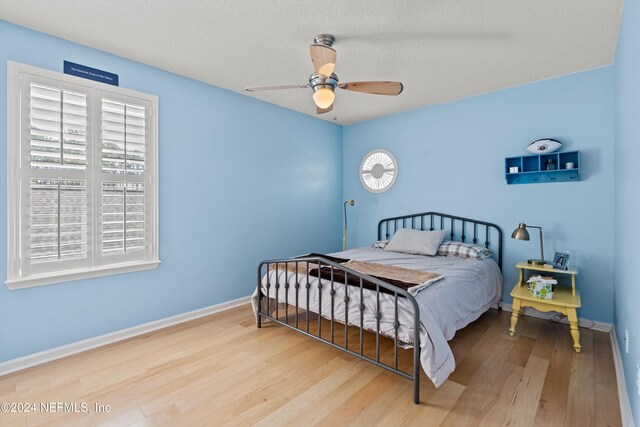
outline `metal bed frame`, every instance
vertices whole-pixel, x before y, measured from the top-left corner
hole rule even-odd
[[[265,260],[258,265],[258,293],[257,327],[261,328],[263,319],[267,319],[325,343],[335,348],[413,381],[413,400],[415,404],[420,404],[420,313],[417,301],[409,292],[378,279],[358,272],[320,256],[311,257]],[[378,223],[378,240],[382,240],[383,232],[387,240],[399,229],[404,228],[423,230],[445,229],[448,224],[450,240],[465,242],[468,227],[472,227],[473,234],[472,243],[477,244],[484,230],[484,247],[490,248],[490,239],[497,235],[498,242],[497,259],[498,266],[502,271],[502,231],[496,224],[437,212],[426,212],[383,219]],[[410,304],[413,310],[414,337],[413,342],[413,364],[412,375],[398,368],[398,331],[400,324],[398,320],[398,297],[404,297]],[[393,327],[395,331],[394,342],[394,362],[391,366],[380,361],[380,320],[382,316],[380,309],[380,297],[381,289],[394,296],[395,316]],[[375,320],[376,319],[375,359],[365,355],[363,349],[364,324],[363,284],[369,283],[369,289],[375,286],[376,304]],[[344,346],[335,343],[335,322],[343,324],[335,318],[335,288],[334,273],[335,269],[345,273],[344,320]],[[353,292],[359,292],[360,299],[359,310],[359,325],[352,323],[359,331],[359,352],[349,349],[349,294]],[[310,308],[309,293],[311,289],[309,270],[310,265],[317,264],[318,276],[310,276],[317,279],[318,299],[318,319],[317,334],[310,330],[309,313],[313,312]],[[331,312],[322,314],[321,291],[324,286],[330,286]],[[266,267],[267,295],[271,295],[271,286],[275,289],[274,311],[270,298],[266,297],[266,313],[263,306],[264,296],[261,289],[263,273]],[[322,317],[330,319],[330,340],[321,337]],[[294,323],[290,323],[289,306],[293,304],[289,299],[289,290],[292,285],[295,290],[295,313],[292,313]],[[280,287],[284,288],[285,295],[284,308],[284,320],[280,314],[278,294]],[[299,292],[301,285],[306,289],[306,304],[300,307]],[[280,283],[278,267],[285,264],[285,283]],[[288,266],[295,264],[295,281],[290,283]],[[320,268],[330,269],[330,279],[321,279]],[[299,325],[299,308],[305,309],[305,325]],[[348,276],[356,277],[360,287],[347,285]],[[275,265],[276,284],[271,283],[269,268]],[[306,274],[299,278],[298,269],[300,265],[306,268]]]

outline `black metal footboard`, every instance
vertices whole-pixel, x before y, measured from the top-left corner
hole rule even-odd
[[[325,258],[313,256],[314,257],[262,261],[258,268],[258,291],[257,328],[261,327],[263,319],[267,319],[300,332],[310,337],[413,381],[414,385],[414,403],[420,404],[420,314],[418,305],[414,297],[409,292],[370,276],[355,271]],[[399,341],[398,332],[400,328],[399,314],[406,316],[407,304],[401,303],[403,312],[399,313],[399,304],[401,300],[406,300],[411,311],[409,315],[413,325],[413,366],[411,374],[398,368],[398,349],[407,343]],[[375,321],[375,358],[367,356],[364,351],[365,313],[373,314]],[[383,314],[381,308],[381,297],[394,305],[393,338],[388,333],[382,334],[380,326]],[[381,363],[380,346],[380,335],[386,336],[393,339],[393,364]],[[355,350],[349,348],[349,326],[359,328],[359,347]],[[330,313],[322,313],[323,289],[326,285],[330,300]],[[344,338],[341,346],[335,339],[336,323],[344,326]],[[329,319],[330,335],[328,339],[322,336],[322,318]],[[316,313],[318,317],[317,330],[310,330],[309,313]],[[344,319],[336,319],[336,304],[343,304]],[[376,303],[368,308],[374,312],[368,312],[364,301],[373,294]],[[333,273],[339,269],[344,275],[344,283],[335,281]],[[349,308],[359,311],[359,318],[349,319]],[[321,278],[321,269],[329,270],[331,278]],[[355,278],[359,286],[352,285],[347,278]],[[300,310],[305,312],[304,321],[300,322]],[[275,283],[272,282],[270,271],[275,271]],[[284,304],[284,316],[281,315],[281,304]],[[310,275],[310,271],[316,269],[317,275]],[[284,269],[284,279],[280,279],[280,274]],[[263,277],[266,272],[266,284],[263,285]]]

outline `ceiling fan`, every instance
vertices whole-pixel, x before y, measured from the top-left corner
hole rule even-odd
[[[339,83],[338,77],[333,73],[336,62],[337,52],[331,47],[335,42],[335,37],[329,34],[322,34],[315,37],[314,43],[310,45],[311,60],[315,71],[310,77],[307,84],[288,85],[278,86],[246,87],[245,90],[251,92],[287,89],[308,88],[313,89],[313,100],[316,105],[317,115],[332,111],[335,98],[335,89],[338,88],[353,91],[373,94],[398,96],[402,91],[404,86],[400,82],[384,81],[371,81],[344,83]]]

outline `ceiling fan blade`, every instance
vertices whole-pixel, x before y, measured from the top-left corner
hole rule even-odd
[[[290,89],[307,88],[310,86],[307,84],[299,84],[295,85],[291,85],[271,86],[262,86],[250,87],[246,87],[245,90],[249,92],[264,91],[277,90]]]
[[[315,73],[319,74],[325,77],[329,77],[333,72],[335,66],[337,55],[336,51],[332,48],[322,44],[311,44],[310,49],[311,59],[314,67]]]
[[[342,89],[373,94],[397,96],[403,91],[403,86],[401,82],[381,81],[368,81],[366,82],[355,82],[338,84],[341,89]]]
[[[324,109],[319,108],[321,107],[316,107],[316,110],[317,114],[323,114],[332,111],[333,107],[333,104],[331,104],[328,108]]]

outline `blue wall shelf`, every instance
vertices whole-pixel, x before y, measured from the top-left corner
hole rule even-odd
[[[559,152],[536,155],[512,157],[505,158],[505,177],[507,184],[520,184],[579,181],[581,164],[579,151],[573,151],[571,152]],[[509,173],[510,167],[518,167],[518,172]],[[573,168],[567,169],[567,163],[574,163]],[[553,165],[553,169],[548,169],[549,162]]]

